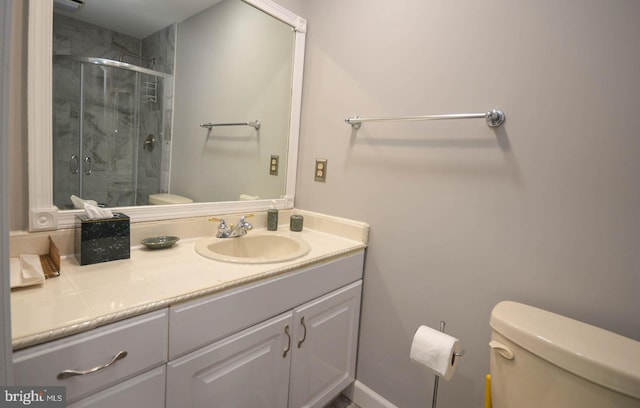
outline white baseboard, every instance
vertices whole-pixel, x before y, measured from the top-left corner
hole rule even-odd
[[[344,390],[343,394],[356,404],[363,408],[397,408],[395,405],[388,401],[371,389],[362,383],[356,380],[348,388]]]

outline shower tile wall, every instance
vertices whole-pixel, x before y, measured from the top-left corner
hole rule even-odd
[[[156,102],[148,101],[141,97],[138,119],[141,131],[136,130],[136,116],[135,73],[113,68],[106,81],[101,67],[85,65],[84,141],[84,152],[81,156],[78,151],[79,131],[79,107],[80,70],[78,62],[56,63],[54,71],[54,152],[54,203],[62,208],[70,206],[70,194],[77,194],[78,176],[71,173],[75,164],[71,159],[72,155],[79,155],[79,162],[83,157],[91,156],[93,160],[91,176],[84,176],[85,193],[83,198],[92,199],[107,206],[122,206],[148,203],[147,195],[165,190],[167,186],[161,186],[162,149],[164,137],[170,140],[170,123],[162,117],[171,118],[172,100],[162,99],[162,92],[167,86],[159,79]],[[123,53],[156,58],[155,70],[172,73],[173,67],[175,28],[171,26],[142,40],[63,16],[55,13],[53,53],[58,54],[106,58],[118,60]],[[150,133],[155,135],[156,144],[152,151],[142,149],[145,138]],[[112,105],[117,104],[119,109],[109,112],[102,108],[105,103]],[[125,62],[138,63],[131,57],[125,57]],[[147,75],[140,75],[143,82]],[[163,102],[167,107],[163,112]]]
[[[171,127],[173,91],[173,79],[165,79],[157,82],[157,98],[154,102],[151,94],[146,98],[142,98],[140,106],[140,133],[141,143],[150,134],[157,140],[153,151],[138,148],[138,183],[136,204],[141,205],[148,205],[148,195],[159,192],[168,192],[168,177],[171,140]],[[142,56],[146,58],[156,58],[153,69],[164,73],[173,74],[175,54],[176,25],[173,24],[143,39],[141,47]],[[142,82],[150,79],[146,75],[142,75]]]

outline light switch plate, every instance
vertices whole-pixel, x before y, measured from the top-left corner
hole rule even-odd
[[[315,168],[315,181],[324,182],[326,181],[327,161],[327,159],[316,159]]]

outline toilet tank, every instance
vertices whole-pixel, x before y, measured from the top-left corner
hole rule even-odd
[[[616,334],[557,314],[516,302],[504,301],[496,305],[491,313],[490,324],[492,329],[490,363],[492,401],[495,408],[640,408],[640,342]]]
[[[179,204],[193,203],[193,200],[189,198],[174,194],[166,193],[159,193],[153,194],[148,196],[149,204],[154,205]]]

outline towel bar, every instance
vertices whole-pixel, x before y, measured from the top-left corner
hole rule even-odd
[[[484,113],[451,114],[419,116],[390,117],[378,118],[362,118],[358,116],[349,117],[345,119],[345,122],[351,125],[355,129],[359,129],[363,122],[386,121],[411,121],[434,120],[463,119],[471,119],[484,118],[489,127],[496,127],[501,125],[505,119],[505,115],[503,111],[498,109],[494,109]]]

